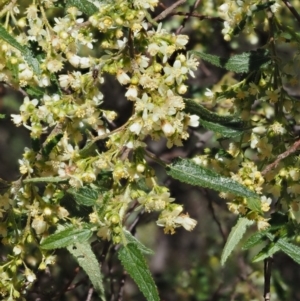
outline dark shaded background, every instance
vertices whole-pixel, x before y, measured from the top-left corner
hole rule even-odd
[[[147,246],[155,251],[155,255],[147,257],[162,300],[167,301],[200,301],[263,300],[263,263],[252,264],[251,260],[260,248],[248,251],[235,251],[229,259],[225,267],[220,266],[221,252],[228,235],[237,218],[227,210],[226,202],[213,191],[192,187],[169,178],[161,168],[151,163],[157,172],[160,182],[169,187],[172,195],[178,203],[184,204],[185,210],[199,223],[191,233],[179,228],[175,235],[164,235],[163,230],[155,225],[155,215],[146,214],[141,217],[137,229],[137,237]],[[58,263],[44,271],[39,272],[37,281],[28,296],[28,300],[60,300],[73,301],[86,300],[90,286],[87,278],[65,250],[58,250]],[[6,114],[6,118],[0,121],[0,178],[7,180],[16,180],[19,176],[17,159],[21,158],[25,146],[30,147],[28,131],[21,127],[15,127],[11,121],[9,115],[18,112],[18,108],[22,102],[22,96],[5,85],[0,83],[0,112]],[[181,32],[190,36],[189,49],[195,48],[226,57],[232,54],[254,49],[266,42],[266,34],[258,25],[257,32],[260,41],[255,45],[251,45],[246,38],[240,37],[229,43],[224,41],[221,32],[223,25],[217,21],[205,20],[201,21],[190,18]],[[300,300],[299,280],[300,276],[300,268],[285,255],[277,254],[274,258],[272,280],[272,301],[287,300]],[[156,142],[147,139],[149,149],[159,157],[168,161],[179,156],[183,157],[203,153],[204,148],[218,145],[212,134],[201,128],[190,132],[190,138],[183,146],[168,150],[164,140]],[[110,260],[102,266],[106,279],[107,289],[116,292],[110,300],[118,300],[117,292],[122,289],[121,280],[126,279],[123,301],[132,301],[145,300],[129,277],[124,275],[114,252],[109,252]],[[106,76],[105,82],[101,88],[104,94],[104,108],[116,110],[119,114],[116,126],[122,125],[130,116],[132,103],[127,101],[123,96],[125,91],[113,78]],[[219,81],[225,72],[202,61],[194,79],[190,79],[188,97],[200,96],[206,87],[210,87]],[[166,19],[167,25],[175,31],[182,23],[183,17],[173,16]],[[94,251],[98,257],[108,246],[104,244],[94,244]],[[188,1],[186,5],[181,7],[180,11],[187,12],[194,1]],[[285,58],[290,58],[294,49],[283,49]],[[28,256],[37,256],[38,252],[34,249],[28,251]],[[196,11],[201,14],[204,7],[200,4]],[[154,17],[162,10],[161,6],[153,13]],[[163,1],[165,6],[171,5],[174,1]],[[91,300],[99,300],[95,294]],[[211,1],[217,7],[218,3]]]

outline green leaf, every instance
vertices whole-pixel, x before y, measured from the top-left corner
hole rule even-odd
[[[130,243],[124,246],[119,250],[118,257],[122,263],[122,264],[128,273],[136,283],[141,291],[144,295],[148,301],[159,301],[159,298],[156,286],[150,272],[145,260],[141,252],[138,248],[135,243]]]
[[[42,152],[43,156],[49,156],[49,155],[53,149],[59,142],[63,136],[63,133],[58,133],[58,134],[47,139],[47,144],[42,148]]]
[[[38,87],[31,87],[33,86],[25,88],[26,93],[29,95],[33,97],[40,97],[44,95],[45,94],[45,90]]]
[[[281,238],[276,241],[276,244],[280,249],[282,251],[290,257],[296,262],[299,264],[300,264],[300,247],[297,246],[286,241],[285,239]]]
[[[247,227],[253,224],[253,221],[249,220],[245,217],[241,217],[240,219],[239,217],[237,224],[232,228],[222,252],[221,259],[221,264],[224,265],[227,259],[237,245],[239,243],[243,236],[246,231]]]
[[[37,183],[42,182],[55,183],[64,182],[68,180],[63,178],[57,177],[39,177],[37,178],[28,178],[23,180],[24,183]]]
[[[93,3],[86,0],[67,0],[66,7],[66,8],[74,6],[77,7],[80,11],[89,16],[93,15],[94,13],[98,12],[98,9]]]
[[[21,53],[24,57],[24,58],[27,62],[29,66],[31,66],[35,74],[37,75],[41,74],[41,72],[38,60],[35,58],[34,57],[30,50],[26,47],[21,45],[14,37],[10,35],[2,25],[0,25],[0,38],[21,52]]]
[[[263,260],[271,256],[280,250],[279,246],[276,243],[272,242],[270,244],[266,246],[253,258],[252,262],[258,262]]]
[[[86,243],[76,243],[73,245],[67,247],[67,250],[74,256],[78,263],[87,274],[95,290],[103,301],[105,300],[105,296],[103,283],[103,279],[102,275],[100,271],[100,265],[96,258],[96,257],[91,248],[90,244]]]
[[[248,199],[247,200],[247,207],[253,211],[257,212],[261,212],[262,211],[261,208],[261,203],[260,199],[256,198],[250,198]]]
[[[215,123],[214,123],[200,119],[199,121],[202,126],[207,129],[220,134],[220,135],[224,137],[231,138],[237,137],[243,134],[243,131],[231,128]]]
[[[249,189],[236,181],[230,178],[222,176],[213,171],[198,165],[191,160],[178,158],[174,162],[167,166],[166,173],[175,179],[196,186],[205,187],[213,189],[219,191],[228,192],[234,194],[238,196],[249,198],[259,198],[259,196],[254,192]]]
[[[54,249],[66,247],[74,244],[75,243],[81,243],[85,242],[91,237],[93,232],[89,229],[85,228],[81,229],[76,228],[72,226],[60,231],[53,234],[44,239],[41,243],[41,248],[49,250],[50,249]]]
[[[266,236],[267,231],[268,233],[268,228],[267,230],[257,232],[252,235],[245,243],[242,248],[244,250],[245,250],[249,249],[258,244],[264,241]]]
[[[80,205],[89,206],[93,206],[96,202],[98,200],[99,194],[96,190],[89,187],[84,187],[77,189],[71,188],[67,190],[67,192],[73,195],[75,199],[76,202]]]
[[[5,118],[5,114],[0,114],[0,119],[4,119]]]
[[[132,235],[129,231],[125,230],[124,233],[126,240],[127,238],[128,243],[132,243],[136,245],[136,246],[142,253],[147,254],[154,254],[154,252],[150,249],[148,248],[140,242],[137,238]]]
[[[216,114],[210,111],[204,107],[193,100],[191,99],[184,99],[185,105],[185,111],[191,114],[195,114],[202,118],[204,120],[209,121],[220,124],[240,127],[244,127],[244,121],[241,120],[241,119],[234,116],[224,116]]]
[[[259,49],[255,51],[245,52],[241,54],[235,55],[229,58],[222,58],[218,56],[205,53],[197,51],[191,51],[189,52],[212,64],[216,66],[221,68],[225,68],[226,70],[231,71],[238,73],[246,73],[251,71],[255,71],[271,62],[271,58],[268,51],[264,49]]]

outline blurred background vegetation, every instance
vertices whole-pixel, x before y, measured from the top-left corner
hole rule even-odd
[[[155,251],[154,255],[147,257],[162,301],[204,301],[263,300],[263,263],[250,263],[253,257],[259,249],[248,251],[235,251],[225,266],[221,267],[220,262],[221,252],[231,228],[238,218],[228,211],[226,203],[213,191],[192,187],[169,178],[161,168],[152,163],[160,181],[169,187],[172,195],[198,223],[194,231],[190,232],[180,229],[173,235],[164,235],[163,230],[155,225],[153,216],[145,214],[140,218],[137,228],[137,237],[148,247]],[[187,49],[200,50],[225,57],[260,47],[266,42],[267,34],[264,30],[262,14],[262,24],[256,23],[255,36],[242,33],[236,38],[229,42],[224,41],[222,34],[223,23],[216,19],[189,18],[181,32],[191,37]],[[90,282],[66,251],[58,250],[58,263],[41,272],[27,300],[61,300],[72,301],[86,300]],[[0,178],[11,181],[18,179],[18,160],[22,155],[25,146],[30,146],[30,138],[28,132],[22,127],[16,128],[9,118],[10,114],[17,113],[23,97],[4,84],[0,84],[0,113],[7,117],[0,120]],[[300,267],[285,255],[278,254],[274,256],[272,279],[272,301],[287,300],[300,300],[299,280],[300,276]],[[218,147],[218,143],[212,133],[201,129],[190,132],[190,139],[184,145],[170,150],[165,147],[165,141],[154,142],[147,139],[149,150],[165,161],[170,161],[174,158],[202,154],[207,147]],[[122,271],[115,254],[111,251],[109,265],[103,264],[103,272],[106,276],[107,289],[113,291],[111,300],[118,300],[117,293],[121,286],[121,279],[125,280],[123,301],[136,301],[145,300],[135,285]],[[104,94],[104,107],[118,111],[117,127],[124,124],[130,115],[132,103],[128,102],[124,97],[125,90],[113,79],[106,76],[104,85],[100,87]],[[206,89],[218,84],[225,75],[225,71],[201,61],[195,78],[189,80],[188,98],[201,97]],[[201,15],[216,17],[221,0],[202,0],[194,12]],[[174,32],[183,24],[184,16],[171,16],[163,20],[163,26]],[[280,14],[281,21],[299,30],[298,26],[283,3],[279,1],[282,7]],[[163,0],[158,8],[152,14],[153,18],[175,1]],[[175,11],[187,13],[194,4],[195,0],[189,0]],[[280,49],[284,60],[291,59],[295,49],[291,48]],[[49,22],[53,22],[54,17],[61,16],[62,12],[59,8],[48,11]],[[38,260],[36,249],[28,250],[28,262]],[[95,244],[94,250],[101,260],[101,254],[107,245]],[[290,1],[300,10],[298,0]],[[101,54],[101,49],[94,49],[93,55]],[[297,96],[299,87],[294,87],[292,93]],[[98,300],[96,295],[90,300]],[[24,0],[24,7],[28,6]]]

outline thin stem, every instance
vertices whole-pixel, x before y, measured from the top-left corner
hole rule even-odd
[[[271,277],[271,276],[272,258],[270,257],[264,260],[264,300],[266,301],[270,301],[271,295],[270,291]]]
[[[88,292],[88,294],[86,300],[86,301],[90,301],[92,297],[94,290],[94,289],[95,288],[91,287]]]
[[[203,15],[196,13],[192,13],[178,12],[174,12],[169,14],[172,16],[176,16],[174,15],[183,16],[188,16],[198,18],[200,20],[211,20],[215,21],[224,22],[224,19],[223,19],[219,17],[215,17]]]
[[[7,12],[12,10],[17,1],[18,0],[13,0],[3,8],[0,13],[0,18],[7,13]]]
[[[282,0],[284,3],[288,8],[297,20],[300,24],[300,16],[296,10],[291,4],[290,2],[286,0]]]
[[[190,11],[188,15],[186,15],[182,22],[181,26],[177,29],[176,34],[180,34],[180,33],[185,26],[186,22],[190,19],[191,15],[196,9],[200,3],[202,1],[200,0],[196,0],[193,6],[190,7]]]
[[[170,14],[172,13],[174,9],[175,9],[182,4],[186,2],[186,0],[180,0],[176,2],[169,7],[167,8],[161,13],[152,20],[157,21],[159,21],[165,18]]]
[[[270,171],[275,168],[276,168],[280,161],[284,159],[292,154],[298,150],[300,146],[300,140],[298,140],[287,150],[281,154],[277,156],[277,159],[266,167],[261,173],[263,175],[267,174]]]

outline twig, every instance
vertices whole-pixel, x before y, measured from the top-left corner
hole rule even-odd
[[[292,154],[297,151],[297,150],[300,146],[300,140],[298,140],[287,150],[283,153],[277,156],[277,159],[272,163],[267,166],[261,173],[262,175],[266,175],[269,171],[275,168],[276,168],[280,161],[284,159]]]
[[[291,4],[288,0],[282,0],[294,16],[297,20],[300,24],[300,16],[296,10]]]
[[[165,18],[170,14],[171,14],[174,9],[182,4],[186,2],[186,0],[180,0],[176,2],[169,7],[167,8],[152,20],[157,21],[159,21]]]
[[[198,18],[200,20],[211,20],[215,21],[224,22],[224,19],[223,19],[219,17],[215,17],[203,15],[196,13],[192,13],[178,12],[174,12],[169,15],[174,16],[176,15],[181,16],[188,16]]]
[[[181,26],[177,29],[176,34],[179,34],[182,30],[184,27],[186,23],[190,18],[192,13],[195,11],[199,4],[200,4],[201,0],[196,0],[193,6],[190,7],[190,10],[189,14],[186,15],[182,22]]]
[[[271,273],[272,259],[273,258],[269,257],[264,260],[264,300],[266,301],[270,301],[270,295],[271,297],[270,291]]]
[[[123,293],[124,289],[125,281],[127,275],[126,271],[124,271],[122,277],[120,284],[120,287],[118,295],[118,299],[116,300],[121,301],[123,300]]]
[[[217,225],[220,233],[221,233],[221,234],[223,241],[224,246],[226,242],[226,236],[222,228],[221,224],[216,215],[215,212],[212,202],[210,198],[206,192],[206,197],[208,201],[208,207],[211,213],[213,219]]]
[[[88,292],[88,294],[86,300],[86,301],[90,301],[92,297],[94,290],[94,289],[95,288],[91,287]]]

